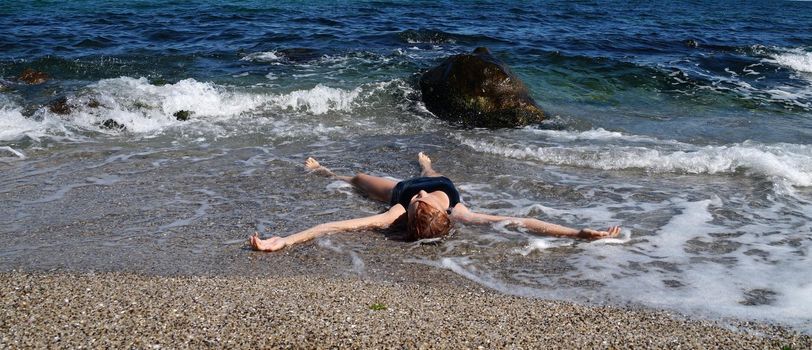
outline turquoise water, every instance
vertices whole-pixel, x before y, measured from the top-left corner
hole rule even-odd
[[[0,44],[0,74],[10,79],[26,66],[46,71],[59,80],[49,83],[47,96],[23,87],[5,97],[29,111],[53,95],[78,93],[97,80],[141,76],[158,85],[189,79],[261,91],[263,84],[279,92],[311,87],[319,83],[345,88],[394,79],[407,79],[449,54],[468,51],[477,46],[489,46],[527,81],[540,103],[554,113],[565,113],[597,125],[614,126],[639,134],[662,134],[661,129],[671,129],[662,136],[725,142],[750,140],[794,143],[809,139],[810,73],[807,26],[812,22],[809,4],[802,2],[756,2],[738,6],[709,2],[689,4],[633,4],[607,2],[476,4],[434,3],[319,3],[315,4],[250,2],[221,6],[214,2],[183,2],[170,5],[147,1],[124,6],[115,2],[81,1],[65,4],[56,2],[10,3],[3,5]]]
[[[337,237],[316,247],[351,255],[353,263],[392,253],[407,263],[441,267],[506,293],[659,307],[711,318],[732,317],[773,321],[808,330],[812,308],[812,276],[808,272],[812,230],[812,39],[812,4],[805,2],[702,2],[635,4],[623,2],[364,2],[270,3],[257,1],[226,5],[211,1],[163,2],[0,2],[0,194],[0,238],[7,241],[0,255],[2,269],[41,264],[28,262],[42,246],[17,240],[25,232],[50,232],[57,223],[92,222],[108,215],[151,216],[154,224],[132,219],[105,221],[100,230],[121,241],[104,243],[69,230],[60,233],[64,244],[97,253],[126,245],[123,238],[154,242],[174,233],[194,231],[201,245],[228,242],[237,251],[245,233],[196,226],[212,220],[236,222],[235,211],[251,218],[252,228],[278,234],[272,227],[303,228],[324,221],[373,213],[382,209],[339,184],[308,178],[295,171],[310,154],[343,172],[364,171],[401,178],[415,175],[412,162],[415,153],[426,150],[461,187],[465,199],[475,211],[535,217],[573,226],[624,225],[624,237],[616,241],[590,243],[541,238],[503,227],[461,227],[438,254],[405,252],[402,245],[388,246],[383,253]],[[540,125],[517,129],[487,130],[465,129],[440,121],[424,108],[415,82],[418,75],[450,55],[470,51],[484,45],[514,69],[550,118]],[[26,67],[46,72],[52,79],[41,85],[24,85],[15,78]],[[71,110],[66,115],[54,114],[46,105],[64,96]],[[57,256],[49,265],[94,269],[93,259],[74,264]],[[181,110],[192,111],[190,121],[179,121],[172,115]],[[243,191],[244,182],[265,184],[262,189]],[[290,187],[318,196],[291,196]],[[123,192],[134,201],[115,206]],[[190,177],[184,170],[199,167],[202,175]],[[246,200],[260,206],[251,210],[241,207]],[[124,128],[104,127],[110,119]]]

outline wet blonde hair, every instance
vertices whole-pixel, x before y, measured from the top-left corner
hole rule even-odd
[[[438,209],[430,204],[420,201],[416,201],[409,206],[415,206],[414,211],[408,211],[407,230],[411,237],[415,239],[422,239],[439,237],[448,234],[452,227],[452,223],[446,211]]]

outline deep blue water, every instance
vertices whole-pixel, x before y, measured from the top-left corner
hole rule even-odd
[[[227,5],[211,1],[177,2],[142,1],[126,4],[102,1],[40,2],[5,2],[0,9],[0,75],[9,79],[27,67],[46,71],[57,80],[49,85],[50,94],[70,94],[78,88],[102,79],[124,76],[145,77],[156,83],[172,83],[186,78],[248,87],[265,81],[269,71],[283,78],[275,82],[283,88],[293,89],[327,81],[338,87],[354,87],[361,83],[408,77],[428,68],[448,54],[469,51],[478,46],[487,46],[524,78],[543,107],[554,113],[570,114],[599,125],[608,113],[608,122],[626,130],[637,124],[646,134],[659,134],[659,126],[651,118],[677,118],[699,132],[667,131],[679,139],[794,141],[810,138],[809,130],[812,105],[810,53],[812,5],[807,2],[750,2],[734,5],[727,2],[545,2],[496,4],[485,2],[318,2],[314,4],[250,1]],[[349,57],[358,60],[340,72],[330,71],[328,76],[283,79],[303,69],[295,64],[268,67],[267,62],[249,62],[239,59],[256,52],[282,52],[286,63],[312,63],[323,57]],[[762,131],[756,134],[746,128],[718,129],[718,123],[736,124],[739,117],[757,124]],[[43,103],[43,97],[21,86],[21,104]],[[399,55],[397,50],[422,49],[419,54]]]
[[[284,210],[251,212],[260,232],[281,221],[292,227],[314,225],[324,218],[325,202],[357,214],[380,210],[341,186],[328,185],[323,199],[299,199],[285,191],[302,183],[298,168],[304,156],[314,155],[343,171],[362,170],[404,178],[411,175],[396,163],[425,150],[447,167],[473,209],[503,215],[531,215],[568,225],[624,225],[623,239],[603,245],[539,239],[498,226],[484,229],[465,228],[437,254],[404,253],[397,247],[387,254],[404,254],[403,261],[445,268],[506,293],[596,301],[620,301],[678,310],[706,316],[731,316],[776,321],[809,330],[812,307],[812,278],[808,272],[812,250],[812,8],[812,2],[776,1],[724,1],[646,2],[608,1],[536,2],[368,2],[172,1],[0,1],[0,170],[9,175],[0,184],[0,240],[24,231],[52,232],[49,222],[93,221],[119,192],[148,201],[144,208],[117,208],[125,218],[151,212],[159,228],[151,232],[142,221],[122,221],[114,230],[148,240],[215,219],[232,218],[245,197],[265,205],[296,203],[297,222]],[[438,120],[423,107],[415,82],[418,75],[452,54],[467,52],[484,45],[520,75],[550,119],[536,127],[496,130],[464,129]],[[43,247],[9,243],[0,253],[0,268],[20,266]],[[241,242],[243,232],[205,231],[208,226],[195,231],[203,243]],[[240,175],[232,181],[185,177],[185,170],[202,162],[211,173]],[[23,85],[16,78],[26,67],[45,72],[52,78],[41,85]],[[338,239],[328,247],[352,254],[352,262],[377,254]],[[266,192],[239,192],[244,181],[269,181]],[[72,110],[65,115],[54,114],[47,105],[63,96]],[[92,239],[71,241],[71,232],[64,232],[62,247],[93,247]],[[172,115],[181,110],[192,111],[191,121],[177,121]],[[559,256],[565,267],[549,269],[549,256]],[[165,192],[151,184],[190,186]],[[108,119],[124,128],[103,127]],[[272,178],[249,178],[267,172]],[[191,205],[190,214],[177,208]]]

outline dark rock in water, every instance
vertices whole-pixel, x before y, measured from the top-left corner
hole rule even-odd
[[[692,39],[686,39],[688,40],[684,40],[683,43],[686,47],[692,48],[696,48],[699,46],[698,42]]]
[[[766,289],[752,289],[744,292],[744,300],[739,301],[740,304],[750,306],[764,305],[768,305],[773,304],[776,300],[778,294],[774,291]]]
[[[100,103],[96,100],[94,99],[92,99],[87,102],[87,106],[91,108],[96,108],[100,107]]]
[[[157,86],[161,86],[165,85],[170,84],[170,81],[161,77],[157,77],[153,78],[150,78],[149,80],[150,84]]]
[[[292,62],[307,62],[316,60],[322,57],[322,53],[318,50],[307,48],[288,48],[276,51],[288,60]]]
[[[71,113],[72,109],[71,105],[68,102],[67,98],[63,96],[52,101],[48,105],[50,112],[60,115],[66,115]]]
[[[187,121],[190,117],[192,113],[193,112],[185,110],[181,110],[176,112],[172,115],[178,120],[181,121]]]
[[[528,90],[518,77],[512,73],[504,63],[492,55],[487,48],[479,47],[471,54],[461,54],[449,57],[438,66],[423,74],[419,82],[424,103],[429,110],[440,118],[467,126],[496,128],[503,127],[516,127],[543,121],[544,114],[529,95]]]
[[[46,73],[34,70],[30,68],[26,68],[19,76],[18,79],[28,84],[36,85],[37,84],[41,84],[47,81],[49,77]]]
[[[100,124],[101,127],[105,129],[118,130],[122,130],[126,128],[125,126],[119,123],[112,119],[107,119]]]
[[[419,43],[431,43],[435,44],[440,43],[454,43],[455,41],[454,37],[447,33],[440,31],[427,29],[415,30],[409,29],[397,34],[400,40],[406,43],[412,44]]]

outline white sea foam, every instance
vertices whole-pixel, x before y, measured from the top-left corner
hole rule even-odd
[[[362,88],[360,87],[350,91],[329,87],[319,84],[311,89],[278,94],[259,94],[244,92],[236,92],[209,82],[199,82],[193,79],[186,79],[173,84],[158,86],[150,84],[144,77],[138,79],[124,77],[100,81],[91,87],[98,95],[98,100],[106,112],[101,119],[94,111],[86,109],[78,115],[80,121],[86,116],[86,124],[97,125],[102,118],[110,118],[126,126],[128,130],[134,132],[149,133],[161,130],[171,126],[184,125],[185,122],[177,121],[173,114],[182,110],[191,111],[193,115],[192,120],[210,122],[229,119],[262,111],[268,108],[278,108],[291,109],[312,114],[322,114],[332,111],[347,111],[351,109]]]
[[[795,71],[799,72],[812,73],[812,52],[807,51],[800,48],[795,48],[793,49],[783,50],[779,53],[773,55],[768,61],[774,63],[790,68]]]
[[[730,315],[747,318],[756,316],[768,319],[778,319],[795,324],[805,324],[812,314],[812,296],[809,292],[812,285],[812,275],[799,273],[811,262],[808,255],[799,253],[798,249],[808,249],[806,242],[800,247],[787,243],[787,239],[797,236],[791,232],[773,233],[782,218],[783,204],[775,203],[765,208],[751,208],[741,214],[761,222],[733,229],[736,234],[725,238],[717,237],[721,233],[731,232],[731,228],[718,224],[713,213],[727,203],[718,197],[712,196],[707,199],[694,201],[678,198],[659,204],[664,208],[676,208],[680,211],[653,234],[633,243],[631,247],[582,245],[586,251],[578,261],[578,271],[592,271],[591,277],[607,284],[605,291],[649,305],[672,308],[692,313]],[[601,278],[610,275],[615,278]],[[741,200],[735,197],[729,200]]]
[[[812,87],[802,87],[782,85],[764,91],[772,100],[799,107],[806,108],[812,108],[812,103],[808,102],[812,97]]]
[[[741,188],[736,180],[692,183],[683,187],[659,186],[668,179],[637,183],[638,175],[628,175],[595,181],[590,172],[569,172],[570,178],[544,178],[575,189],[590,200],[588,205],[559,204],[562,198],[549,198],[553,203],[538,204],[524,198],[527,194],[510,182],[508,193],[492,184],[467,184],[459,187],[472,199],[472,210],[499,215],[527,216],[575,227],[620,224],[623,228],[621,238],[588,242],[569,242],[574,248],[556,249],[556,239],[527,236],[524,241],[521,233],[498,226],[474,237],[475,229],[467,232],[470,242],[463,248],[446,251],[436,264],[486,286],[511,293],[514,285],[526,286],[525,290],[547,298],[559,296],[594,302],[618,301],[668,309],[710,318],[729,317],[775,321],[810,331],[812,308],[812,275],[803,273],[812,262],[809,236],[812,207],[806,190],[765,192],[760,186]],[[536,139],[513,129],[508,136],[498,133],[461,132],[457,139],[478,151],[532,161],[602,169],[643,169],[649,172],[720,174],[749,173],[773,179],[775,188],[809,185],[812,172],[812,146],[792,144],[763,144],[755,142],[703,146],[653,138],[630,138],[623,134],[596,130],[584,133],[569,131],[534,132]],[[493,262],[493,257],[506,252],[514,255],[516,268]],[[536,261],[559,257],[566,256],[561,269],[552,270]],[[469,254],[472,243],[483,256]],[[499,241],[491,240],[491,235],[507,238]],[[586,194],[587,188],[595,188],[595,194]]]
[[[312,59],[301,61],[289,59],[284,52],[273,51],[258,52],[247,54],[241,60],[246,61],[270,63],[276,65],[285,63],[308,69],[320,67],[328,67],[333,69],[351,64],[385,64],[393,59],[392,58],[372,53],[360,54],[346,54],[330,55],[326,54],[312,57]],[[316,73],[306,75],[316,75]]]
[[[529,236],[526,244],[516,240],[519,235],[513,234],[510,241],[501,240],[499,245],[514,244],[507,252],[517,255],[514,268],[493,262],[494,255],[504,254],[504,250],[496,248],[487,237],[475,237],[476,241],[448,251],[437,260],[416,262],[445,268],[473,281],[505,293],[604,302],[619,301],[668,309],[710,318],[729,317],[775,321],[809,331],[812,312],[812,275],[803,273],[811,262],[808,233],[812,226],[803,213],[812,213],[812,203],[803,200],[789,205],[774,201],[751,207],[751,194],[719,189],[720,196],[708,191],[675,190],[665,201],[637,202],[632,196],[622,200],[623,205],[593,204],[594,211],[609,213],[611,218],[626,218],[622,237],[588,242]],[[557,222],[584,223],[581,207],[556,209],[542,207],[531,209],[555,216]],[[562,252],[549,251],[568,244],[578,249],[561,262],[563,269],[547,270],[547,264],[536,262],[561,256]],[[511,203],[513,207],[498,209],[505,214],[520,215],[528,210],[523,200],[490,199],[485,202]],[[471,243],[480,247],[479,254],[469,254]],[[597,285],[601,288],[580,287],[580,283],[562,283],[567,281],[584,282],[586,286]],[[697,191],[708,193],[705,198],[697,198]],[[634,228],[641,221],[647,229]],[[728,217],[733,209],[736,213],[734,217]],[[787,215],[791,209],[797,214]]]
[[[812,81],[811,68],[812,53],[800,48],[776,48],[768,49],[762,46],[753,47],[754,52],[759,56],[764,57],[757,63],[748,65],[742,69],[742,75],[729,68],[725,68],[726,75],[700,69],[690,69],[691,75],[711,83],[696,86],[698,89],[724,93],[732,92],[748,100],[764,101],[807,109],[811,108],[812,88],[808,85]],[[773,85],[764,86],[768,81],[762,75],[771,68],[763,67],[765,64],[782,66],[791,71],[792,78],[804,80],[799,84],[793,82],[789,84],[783,83],[773,83]],[[680,83],[685,83],[685,79],[678,79],[675,75],[674,79]],[[755,81],[761,81],[757,86],[753,86]]]
[[[553,248],[565,246],[569,246],[573,245],[573,241],[569,239],[551,238],[531,238],[526,245],[522,248],[518,248],[513,251],[521,255],[526,256],[535,251],[541,251]]]
[[[350,249],[345,249],[345,247],[334,242],[329,238],[325,237],[317,240],[316,242],[318,246],[328,249],[336,253],[342,254],[347,253],[351,260],[352,268],[353,272],[359,275],[365,275],[365,263],[358,253]]]
[[[564,131],[541,129],[530,127],[524,129],[536,135],[540,135],[552,140],[561,141],[580,141],[584,140],[595,141],[612,141],[647,142],[665,143],[674,144],[679,144],[679,142],[669,140],[667,141],[645,136],[625,134],[620,132],[610,131],[600,128],[579,132]]]
[[[253,110],[266,103],[267,99],[257,95],[232,92],[211,83],[197,81],[193,79],[185,79],[174,84],[160,85],[152,85],[144,78],[121,77],[121,78],[103,80],[89,87],[97,94],[102,109],[106,109],[106,117],[111,118],[124,125],[132,132],[151,132],[179,122],[172,115],[181,110],[191,111],[196,116],[221,118],[235,116]],[[86,109],[79,116],[79,120],[86,119],[90,122],[98,122],[98,118],[92,110]]]
[[[602,245],[623,244],[627,243],[631,240],[632,234],[632,230],[629,228],[621,228],[621,233],[615,238],[606,238],[592,241],[588,244],[593,245]]]
[[[249,54],[240,59],[246,61],[267,62],[277,62],[283,59],[283,57],[279,55],[277,51],[268,51],[264,52],[258,52]]]
[[[23,153],[9,146],[2,146],[1,148],[0,146],[0,150],[9,152],[13,155],[21,159],[25,159],[26,157]]]
[[[742,171],[775,179],[786,181],[795,186],[812,186],[812,146],[793,144],[774,144],[768,145],[750,142],[716,146],[696,146],[666,142],[646,147],[627,145],[591,145],[583,146],[577,145],[562,147],[525,146],[457,136],[461,143],[470,147],[477,151],[521,159],[530,159],[552,164],[584,167],[610,170],[631,169],[643,169],[650,172],[659,173],[721,174]],[[566,135],[570,132],[553,132]]]
[[[344,181],[337,181],[330,182],[326,187],[326,189],[331,192],[336,192],[341,193],[348,197],[352,197],[355,193],[354,193],[352,185]]]
[[[438,262],[428,260],[416,259],[407,259],[404,261],[409,262],[422,264],[450,270],[465,278],[487,287],[501,292],[507,294],[523,296],[535,296],[539,295],[540,290],[530,287],[507,283],[491,275],[486,271],[480,270],[475,262],[469,258],[465,257],[456,257],[452,258],[443,258]]]
[[[106,129],[101,126],[105,120],[112,120],[124,126],[128,132],[147,134],[153,134],[180,123],[172,114],[181,110],[191,111],[195,116],[193,120],[204,118],[225,118],[241,114],[256,108],[265,102],[262,96],[229,92],[222,88],[210,83],[204,83],[189,79],[173,84],[160,86],[152,85],[144,78],[121,77],[113,79],[106,79],[90,85],[78,96],[69,96],[67,102],[72,110],[69,116],[56,116],[45,107],[40,109],[30,118],[24,117],[18,108],[3,107],[0,111],[0,140],[10,140],[26,137],[38,140],[44,137],[57,138],[73,138],[82,137],[75,132],[83,129],[112,133],[120,132],[118,128]],[[98,107],[88,107],[91,101],[98,102]]]
[[[61,139],[86,138],[80,131],[87,130],[109,134],[125,133],[146,137],[151,137],[170,129],[194,130],[189,136],[206,134],[221,135],[240,128],[239,118],[251,118],[251,125],[270,127],[272,133],[284,137],[294,135],[327,134],[340,131],[344,127],[317,123],[284,113],[276,118],[258,118],[254,115],[265,113],[278,114],[280,110],[292,111],[298,114],[320,115],[331,112],[348,112],[357,107],[366,105],[362,102],[390,86],[392,82],[365,84],[353,89],[343,89],[317,84],[313,88],[277,93],[269,92],[263,88],[260,92],[242,91],[208,82],[200,82],[193,79],[185,79],[173,84],[153,85],[145,78],[120,77],[102,80],[90,85],[75,95],[67,96],[67,103],[71,108],[70,116],[54,115],[46,106],[37,110],[32,117],[23,116],[21,108],[4,96],[0,96],[0,141],[9,141],[27,137],[37,141],[45,137]],[[189,111],[192,115],[189,121],[180,121],[173,115],[180,111]],[[104,122],[113,120],[125,128],[104,128]]]
[[[39,140],[43,137],[50,135],[69,135],[70,131],[66,127],[65,123],[60,119],[49,116],[44,116],[39,121],[24,117],[20,108],[12,104],[0,107],[0,141],[9,141],[16,140],[26,137],[35,140]],[[4,102],[0,100],[0,105]]]
[[[714,219],[709,210],[709,206],[712,204],[718,207],[722,204],[720,198],[716,197],[714,199],[710,199],[693,202],[674,203],[682,208],[682,213],[671,218],[669,222],[658,231],[658,235],[651,240],[657,249],[658,255],[674,257],[683,256],[682,252],[685,244],[689,239],[694,238],[697,233],[704,232],[712,232],[720,227],[708,224]]]
[[[329,111],[337,110],[342,111],[349,111],[355,105],[354,101],[359,95],[362,90],[360,87],[349,91],[341,89],[328,87],[318,83],[314,88],[307,90],[298,90],[287,94],[283,94],[273,97],[272,100],[277,106],[290,109],[307,111],[313,114],[323,114]]]
[[[89,177],[85,179],[85,182],[65,185],[59,188],[52,193],[36,200],[25,202],[28,204],[35,204],[51,202],[63,199],[67,193],[76,188],[95,185],[96,186],[109,186],[120,181],[120,178],[116,175],[100,174],[100,177]]]
[[[356,274],[360,275],[364,275],[365,271],[365,264],[362,258],[355,252],[350,250],[349,255],[350,255],[353,268],[353,270]]]

